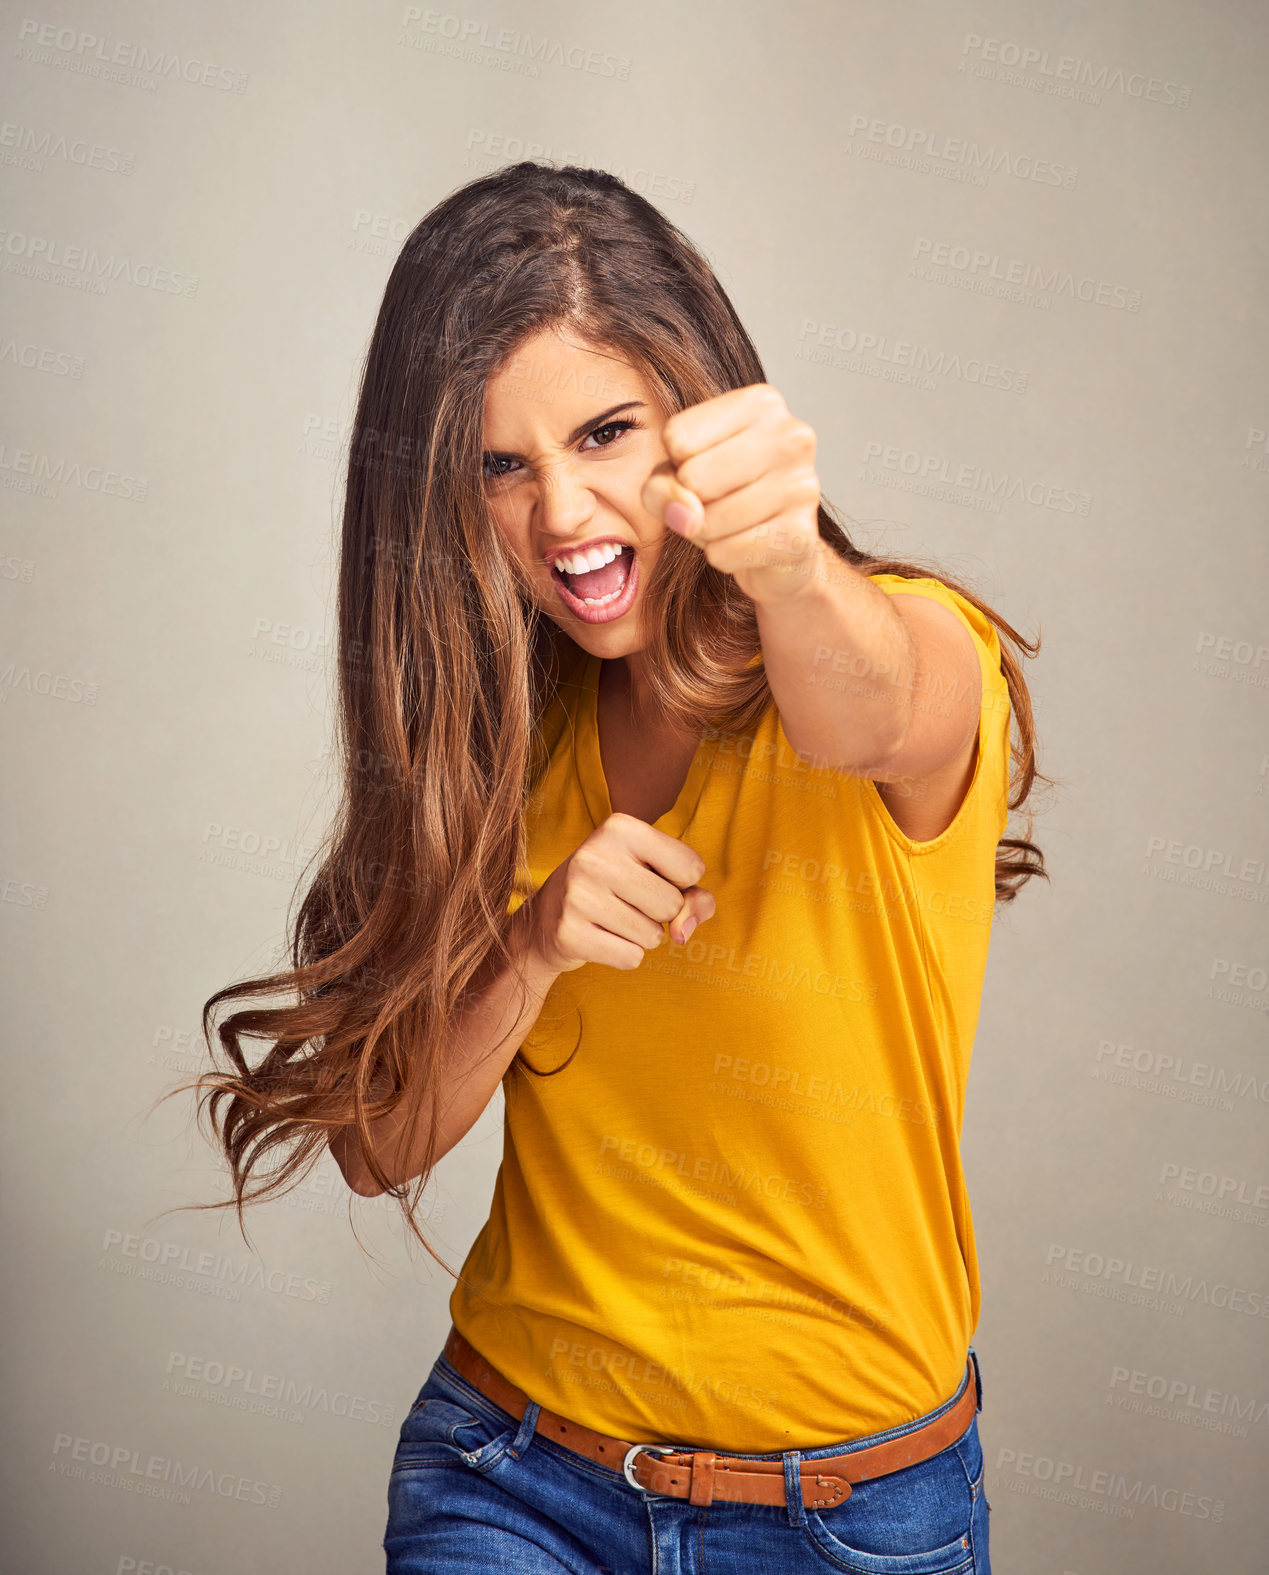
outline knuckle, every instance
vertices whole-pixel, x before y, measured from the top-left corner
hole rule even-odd
[[[563,883],[562,892],[563,905],[576,905],[582,895],[593,883],[593,875],[589,860],[579,860],[575,859],[571,865]]]

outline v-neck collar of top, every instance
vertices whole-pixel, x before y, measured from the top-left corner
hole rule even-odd
[[[607,780],[603,769],[598,732],[598,688],[602,659],[588,652],[583,669],[574,740],[575,767],[589,814],[597,828],[613,813]],[[654,827],[675,838],[681,838],[694,815],[719,742],[718,730],[710,727],[700,739],[692,759],[682,788],[674,805],[653,823]]]

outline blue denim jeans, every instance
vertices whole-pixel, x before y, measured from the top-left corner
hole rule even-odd
[[[388,1488],[387,1575],[482,1575],[486,1572],[552,1575],[804,1575],[832,1570],[872,1575],[990,1575],[984,1465],[975,1415],[962,1435],[930,1459],[856,1485],[844,1503],[820,1512],[803,1508],[797,1463],[858,1449],[909,1433],[953,1406],[972,1377],[982,1409],[982,1388],[977,1356],[970,1346],[970,1363],[955,1393],[923,1418],[865,1437],[809,1450],[740,1455],[747,1458],[785,1461],[786,1503],[776,1506],[716,1500],[706,1507],[636,1488],[621,1474],[534,1433],[539,1405],[530,1401],[521,1420],[514,1419],[466,1381],[441,1354],[401,1428]]]

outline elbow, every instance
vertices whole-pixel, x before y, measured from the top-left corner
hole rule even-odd
[[[789,743],[800,759],[812,769],[824,769],[844,775],[867,777],[888,771],[890,763],[904,747],[908,733],[908,720],[906,714],[864,743],[858,732],[829,739],[820,738],[814,741],[800,741],[786,732]]]
[[[878,774],[896,775],[894,763],[908,742],[911,713],[905,706],[901,711],[894,724],[886,733],[877,737],[869,754],[867,765],[855,768],[856,774],[868,777]]]

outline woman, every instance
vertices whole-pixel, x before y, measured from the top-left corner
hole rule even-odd
[[[525,162],[468,184],[437,205],[408,239],[392,273],[367,358],[350,457],[338,595],[343,811],[297,918],[289,970],[222,989],[207,1004],[289,990],[297,1004],[237,1010],[218,1029],[234,1069],[201,1080],[242,1208],[295,1182],[328,1143],[354,1192],[397,1195],[421,1241],[413,1210],[434,1167],[504,1089],[504,1151],[491,1210],[450,1295],[451,1331],[402,1427],[389,1489],[388,1571],[989,1570],[975,1330],[980,1286],[958,1137],[994,906],[1044,866],[1034,845],[1002,834],[1037,776],[1028,692],[1005,637],[1031,656],[1039,649],[948,577],[856,549],[820,499],[813,431],[790,415],[711,269],[684,235],[615,176]],[[274,1042],[253,1070],[239,1046],[244,1032]]]

